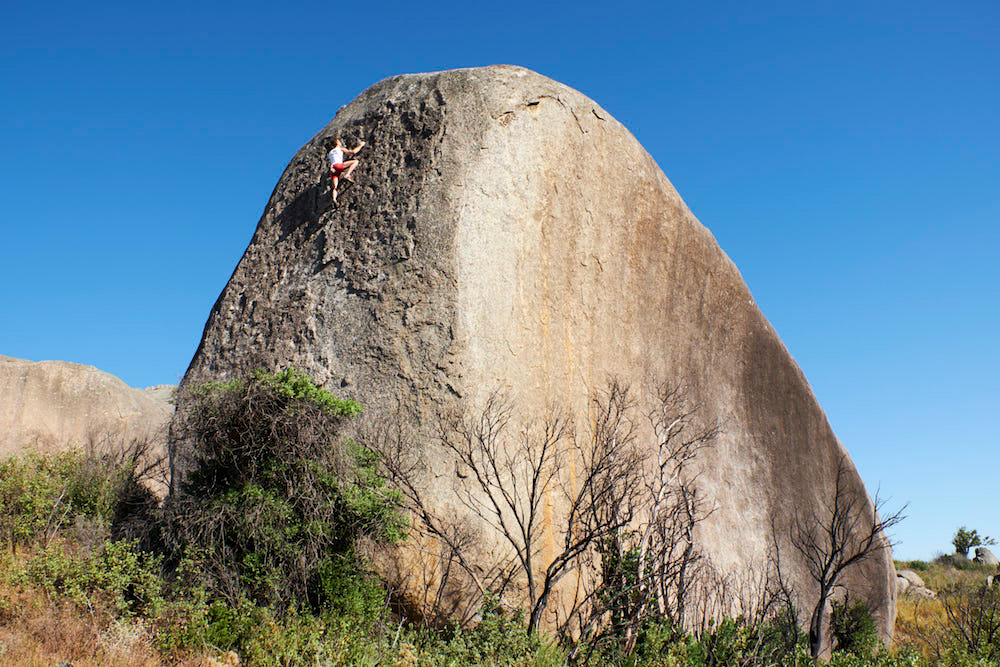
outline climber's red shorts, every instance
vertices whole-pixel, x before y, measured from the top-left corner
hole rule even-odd
[[[344,163],[337,163],[332,165],[331,169],[331,173],[333,178],[339,178],[344,171],[346,171],[346,167]]]

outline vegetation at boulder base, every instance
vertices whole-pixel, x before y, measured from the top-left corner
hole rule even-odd
[[[599,526],[578,552],[596,559],[605,582],[592,590],[597,605],[576,617],[590,627],[582,634],[543,629],[530,622],[542,596],[522,610],[510,597],[487,590],[469,622],[423,622],[407,616],[394,594],[373,572],[367,555],[375,544],[404,541],[409,531],[436,519],[415,514],[411,489],[399,484],[401,459],[386,461],[386,441],[345,438],[344,427],[362,408],[334,397],[296,371],[258,372],[239,380],[196,387],[180,421],[192,448],[184,481],[165,505],[158,507],[145,479],[157,468],[140,442],[107,451],[28,457],[0,461],[0,664],[147,665],[166,664],[341,665],[812,665],[808,639],[797,627],[793,598],[775,589],[731,618],[704,617],[701,624],[678,625],[697,607],[697,595],[686,598],[678,583],[696,581],[701,590],[734,601],[735,577],[711,571],[688,550],[674,551],[652,537],[683,541],[691,524],[662,521],[634,535],[626,528],[605,533]],[[901,600],[902,644],[887,650],[877,638],[873,621],[862,601],[835,599],[830,612],[831,666],[1000,665],[1000,605],[995,592],[982,587],[985,569],[960,572],[971,583],[941,589],[939,616]],[[636,480],[602,457],[602,438],[627,443],[630,404],[625,387],[594,398],[605,416],[594,440],[585,441],[596,467],[591,489],[610,494],[604,483]],[[683,473],[685,457],[710,444],[713,426],[697,423],[697,413],[668,391],[660,396],[661,417],[683,415],[685,427],[664,436],[663,469]],[[661,476],[662,515],[700,517],[711,508],[698,504],[697,479]],[[646,587],[658,582],[688,603],[661,612]],[[455,423],[456,445],[472,466],[481,465],[483,451],[458,446],[469,427]],[[686,567],[680,579],[650,580],[649,570]],[[935,587],[949,564],[924,564],[923,575]],[[521,454],[524,464],[551,460],[549,450],[528,449]],[[579,503],[593,513],[602,506],[584,498]]]
[[[390,489],[376,471],[377,458],[369,449],[339,434],[344,422],[362,411],[357,403],[337,399],[303,375],[290,370],[274,375],[258,371],[247,379],[198,387],[197,396],[180,414],[178,433],[196,445],[186,466],[191,467],[178,490],[165,505],[163,515],[164,545],[171,563],[188,562],[209,594],[234,605],[245,601],[281,609],[297,604],[315,611],[338,603],[346,591],[368,590],[356,545],[363,538],[394,543],[404,538],[405,517],[398,512],[398,492]]]

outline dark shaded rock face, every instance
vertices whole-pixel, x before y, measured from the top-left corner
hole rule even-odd
[[[226,377],[255,365],[301,367],[331,389],[362,402],[374,418],[398,404],[419,434],[432,432],[435,415],[444,408],[473,413],[487,393],[501,386],[526,403],[566,406],[579,424],[588,424],[588,397],[613,375],[639,388],[664,378],[684,384],[706,420],[720,424],[720,439],[700,459],[700,488],[718,507],[697,536],[719,571],[736,574],[767,557],[773,516],[786,520],[796,510],[818,509],[832,491],[836,467],[844,453],[802,374],[758,308],[735,267],[632,135],[593,101],[559,83],[518,67],[499,66],[389,78],[365,91],[294,156],[271,197],[251,243],[213,309],[183,384]],[[853,569],[847,583],[853,595],[866,599],[888,635],[895,615],[895,575],[888,552]],[[333,136],[367,141],[353,185],[343,187],[337,207],[332,204],[322,142]],[[425,483],[442,508],[454,508],[452,471],[433,469],[434,445],[422,443],[432,464]],[[789,552],[785,565],[798,587],[814,595],[802,562]],[[861,493],[864,486],[851,467],[851,486]]]

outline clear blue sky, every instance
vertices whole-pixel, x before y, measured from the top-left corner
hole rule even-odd
[[[897,505],[909,501],[908,518],[897,531],[899,558],[926,558],[946,549],[958,524],[1000,534],[1000,407],[1000,283],[997,258],[1000,242],[1000,8],[994,0],[959,2],[577,2],[334,2],[7,3],[0,26],[0,152],[0,354],[37,360],[60,359],[95,365],[136,386],[178,382],[197,346],[206,316],[247,244],[275,182],[293,153],[363,88],[392,74],[498,63],[521,64],[574,87],[595,99],[634,132],[740,269],[758,302],[800,365],[872,490],[877,486]]]

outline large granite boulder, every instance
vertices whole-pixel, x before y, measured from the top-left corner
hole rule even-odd
[[[0,457],[29,451],[53,453],[69,449],[125,443],[138,439],[148,440],[161,455],[166,454],[166,429],[173,414],[172,387],[160,386],[146,390],[132,388],[117,378],[92,366],[60,361],[32,362],[0,355]]]
[[[426,440],[416,442],[434,461],[433,424],[443,408],[474,415],[490,391],[504,387],[523,405],[559,405],[571,411],[579,428],[586,429],[590,395],[613,375],[640,389],[662,379],[682,383],[704,419],[721,427],[715,446],[699,457],[699,488],[718,508],[699,528],[698,542],[720,573],[738,575],[768,557],[773,517],[781,525],[796,512],[820,511],[832,497],[838,463],[847,460],[846,489],[869,497],[798,366],[758,308],[735,266],[685,204],[650,155],[607,111],[575,90],[520,67],[494,67],[392,77],[366,90],[294,155],[272,194],[250,244],[212,310],[183,385],[227,377],[254,366],[298,367],[329,387],[364,404],[374,418],[399,409]],[[891,636],[895,613],[896,574],[887,550],[849,570],[844,582],[855,599],[866,599],[885,635]],[[332,203],[323,142],[335,136],[368,141],[353,183],[342,188],[337,206]],[[444,464],[431,467],[424,482],[442,511],[463,511],[453,493],[455,471]],[[802,560],[791,549],[782,558],[786,573],[805,594],[815,590]],[[478,525],[487,544],[490,527]]]

